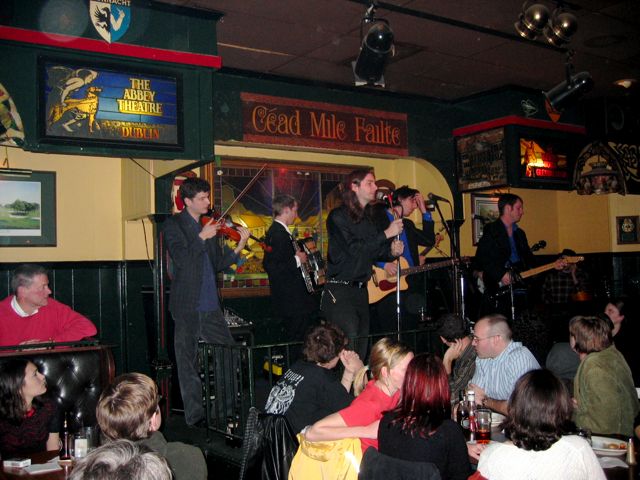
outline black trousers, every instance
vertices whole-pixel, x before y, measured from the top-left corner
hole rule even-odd
[[[321,303],[321,309],[327,321],[339,326],[351,340],[351,346],[359,355],[364,362],[366,358],[368,346],[368,338],[363,338],[354,342],[355,338],[369,336],[369,309],[367,289],[348,285],[327,283],[324,288]]]
[[[188,425],[192,425],[205,418],[203,402],[203,392],[199,369],[198,354],[198,344],[200,340],[211,344],[235,345],[235,341],[230,332],[221,309],[211,312],[194,312],[190,315],[180,316],[173,316],[175,324],[174,344],[180,389],[185,411],[185,420]],[[234,363],[230,349],[217,349],[215,361],[216,392],[222,391],[224,399],[216,398],[216,411],[214,415],[219,419],[228,412],[232,412],[235,394],[233,381],[235,368],[228,368]]]

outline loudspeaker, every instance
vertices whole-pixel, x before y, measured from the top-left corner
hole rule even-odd
[[[590,138],[629,144],[640,144],[640,103],[637,97],[605,97],[592,99],[587,102],[585,113],[585,123],[587,134]]]

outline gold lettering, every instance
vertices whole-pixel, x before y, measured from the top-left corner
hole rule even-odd
[[[263,133],[301,136],[300,125],[299,111],[296,110],[293,114],[289,115],[285,113],[279,113],[275,107],[270,109],[262,105],[258,105],[253,109],[252,116],[252,126],[258,133]]]

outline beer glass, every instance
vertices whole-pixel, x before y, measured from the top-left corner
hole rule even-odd
[[[484,444],[490,443],[491,437],[491,409],[479,408],[476,412],[476,419],[477,429],[475,438],[477,443]]]

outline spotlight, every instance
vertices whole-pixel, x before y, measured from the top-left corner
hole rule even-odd
[[[557,8],[548,24],[544,29],[544,35],[549,43],[557,47],[559,47],[569,42],[571,38],[576,32],[578,27],[576,16],[568,12],[561,12]]]
[[[516,30],[522,37],[533,40],[542,32],[549,19],[550,14],[548,8],[542,4],[534,4],[525,9],[527,2],[523,6],[523,11],[520,15],[518,20],[514,25]]]
[[[570,51],[567,54],[567,59],[565,64],[566,76],[566,80],[557,85],[547,92],[543,92],[545,99],[545,106],[550,116],[558,115],[566,108],[592,89],[594,84],[593,80],[589,72],[584,71],[573,75],[573,66],[570,62],[574,52]]]
[[[394,37],[393,32],[386,20],[382,19],[378,19],[374,18],[376,5],[372,3],[366,12],[361,24],[361,36],[362,40],[359,54],[357,58],[352,64],[356,85],[375,85],[384,87],[385,84],[383,75],[386,64],[389,58],[394,52]],[[367,33],[363,39],[362,32],[362,27],[366,24],[372,24]]]

